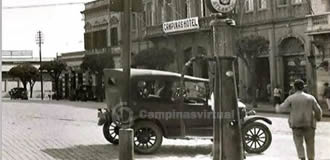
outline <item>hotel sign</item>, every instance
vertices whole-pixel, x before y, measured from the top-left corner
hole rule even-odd
[[[179,20],[167,22],[166,21],[163,25],[163,31],[166,33],[170,33],[175,32],[188,30],[199,29],[198,17],[192,17],[194,18],[190,18]]]

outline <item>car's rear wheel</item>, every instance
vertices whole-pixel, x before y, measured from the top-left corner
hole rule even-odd
[[[104,124],[103,129],[103,133],[106,140],[115,145],[118,145],[119,143],[119,132],[120,126],[119,126],[115,123],[111,121],[108,121]]]
[[[244,149],[249,153],[261,153],[265,151],[270,145],[272,140],[272,136],[270,131],[268,127],[262,123],[258,122],[254,122],[247,124],[243,129],[243,135]]]
[[[145,154],[149,154],[155,152],[161,146],[163,138],[163,133],[160,127],[156,124],[152,122],[148,121],[139,121],[141,122],[137,122],[134,126],[134,148],[137,153]]]

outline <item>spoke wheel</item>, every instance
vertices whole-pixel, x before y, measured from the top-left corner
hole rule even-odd
[[[149,154],[154,152],[161,146],[162,142],[163,135],[162,131],[155,123],[147,121],[140,121],[142,122],[137,122],[134,126],[134,146],[136,153]]]
[[[270,145],[272,140],[272,136],[270,131],[268,127],[261,123],[257,122],[253,122],[246,125],[243,129],[243,133],[244,139],[243,137],[244,145],[244,149],[249,153],[261,153],[265,151]]]
[[[119,132],[120,126],[119,126],[115,123],[111,121],[109,121],[105,123],[103,127],[103,132],[105,139],[111,143],[116,145],[119,144]]]

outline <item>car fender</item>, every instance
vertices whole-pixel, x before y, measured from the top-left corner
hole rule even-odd
[[[162,124],[159,120],[155,119],[149,119],[145,118],[135,117],[134,120],[134,124],[133,124],[130,125],[130,127],[134,128],[134,125],[136,123],[142,121],[149,121],[154,123],[159,127],[160,127],[162,131],[164,136],[167,137],[165,136],[169,133],[168,132],[164,124]]]
[[[103,109],[98,109],[98,125],[101,126],[105,124],[107,122],[112,120],[111,113],[112,112],[106,109],[102,110]]]
[[[243,127],[248,124],[256,121],[261,121],[265,122],[270,125],[272,124],[272,121],[268,118],[261,116],[248,116],[244,118],[243,125],[242,125]]]

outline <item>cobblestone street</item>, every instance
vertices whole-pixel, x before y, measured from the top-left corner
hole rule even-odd
[[[4,160],[101,160],[118,159],[118,153],[119,147],[109,144],[103,137],[102,128],[97,125],[97,113],[96,109],[105,105],[98,103],[88,103],[53,101],[36,102],[26,101],[6,101],[2,103],[3,109],[2,132],[3,135],[2,158]],[[210,155],[212,144],[209,140],[168,140],[164,139],[163,145],[157,153],[150,155],[135,155],[136,159],[152,159],[156,160],[175,159],[211,159]],[[279,159],[277,160],[295,159],[295,152],[290,131],[287,127],[286,117],[272,117],[274,124],[271,128],[273,135],[273,142],[270,148],[264,154],[258,155],[248,155],[247,159],[255,160],[260,159],[266,160]],[[330,126],[329,122],[322,122],[317,133],[317,154],[320,160],[330,160],[328,153],[330,144],[329,135],[330,137]]]

